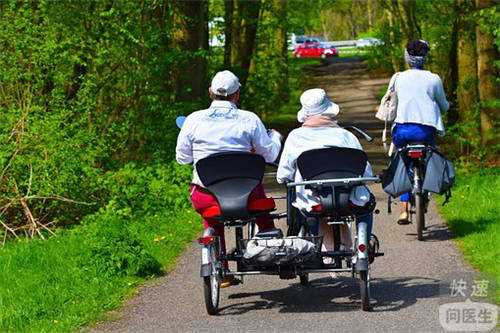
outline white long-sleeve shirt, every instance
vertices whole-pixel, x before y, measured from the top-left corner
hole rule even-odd
[[[394,85],[398,100],[397,107],[397,114],[394,123],[416,123],[434,127],[441,136],[444,136],[445,131],[441,114],[449,109],[449,104],[446,98],[442,82],[439,76],[427,70],[409,69],[399,73]],[[396,76],[395,74],[391,79],[388,87],[392,86]]]
[[[355,135],[344,129],[328,127],[301,127],[290,132],[285,143],[279,164],[277,175],[278,184],[293,181],[302,181],[303,179],[297,167],[297,158],[305,151],[333,146],[358,149],[363,149]],[[296,199],[293,205],[300,210],[310,211],[313,206],[320,204],[320,200],[312,194],[312,191],[307,189],[303,186],[297,186],[296,191]],[[351,191],[349,199],[356,205],[363,206],[370,200],[370,191],[364,186],[358,186]],[[364,177],[368,177],[372,176],[372,169],[368,162],[364,173]]]
[[[222,152],[239,151],[249,152],[252,150],[265,158],[266,162],[273,162],[277,157],[281,148],[280,135],[274,132],[268,134],[262,122],[257,115],[249,111],[239,110],[235,104],[229,101],[213,101],[208,109],[194,112],[187,117],[178,136],[176,150],[176,159],[179,164],[186,164],[195,163],[199,160],[213,154]],[[195,168],[193,172],[193,183],[203,187]]]

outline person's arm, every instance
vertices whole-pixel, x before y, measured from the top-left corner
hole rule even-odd
[[[294,145],[289,142],[291,142],[291,138],[290,135],[285,143],[284,148],[282,153],[277,171],[277,182],[281,184],[295,180],[296,164],[296,157],[292,153],[292,151],[290,151],[290,147]]]
[[[443,112],[448,111],[448,110],[450,106],[449,102],[447,101],[444,89],[442,82],[439,76],[436,75],[436,78],[434,84],[434,96],[436,101],[439,106],[441,111]]]
[[[193,159],[192,142],[190,138],[191,130],[191,122],[188,117],[184,123],[181,129],[177,139],[176,152],[176,159],[179,164],[183,165],[192,163]]]
[[[395,73],[391,78],[388,85],[386,92],[388,92],[391,88],[392,86],[394,90],[395,88],[395,84],[396,78],[398,75],[398,73]]]
[[[255,128],[252,139],[252,146],[255,152],[256,153],[264,157],[266,162],[274,162],[278,155],[281,148],[281,135],[275,131],[271,131],[268,135],[267,131],[262,122],[257,116],[255,122]]]

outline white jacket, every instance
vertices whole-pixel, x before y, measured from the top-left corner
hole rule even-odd
[[[199,160],[213,154],[221,152],[238,151],[249,152],[253,150],[256,154],[262,155],[267,162],[273,162],[277,157],[281,148],[280,136],[273,131],[268,135],[266,129],[258,116],[251,112],[238,109],[234,103],[227,101],[212,101],[210,108],[194,112],[187,117],[178,136],[176,150],[176,159],[179,164],[186,164],[195,163]],[[193,175],[193,183],[198,185],[203,186],[195,169]]]
[[[302,181],[303,179],[298,170],[296,164],[298,156],[308,150],[323,148],[332,146],[359,149],[362,150],[362,147],[354,134],[342,128],[322,127],[310,128],[312,127],[301,127],[290,132],[285,143],[279,164],[277,175],[278,184],[293,181]],[[310,211],[313,206],[321,204],[319,199],[313,195],[311,190],[306,190],[304,186],[297,186],[296,193],[296,199],[293,205],[300,210]],[[356,205],[363,206],[370,200],[370,191],[364,186],[359,186],[354,188],[350,195],[350,200]],[[368,162],[363,177],[368,177],[372,176],[372,168]]]
[[[410,69],[399,73],[397,77],[394,85],[398,100],[397,109],[397,114],[394,123],[412,123],[421,124],[434,127],[441,136],[444,136],[445,131],[441,114],[441,111],[446,112],[449,108],[449,104],[446,98],[442,82],[439,76],[427,70]],[[394,75],[391,79],[389,86],[392,86],[396,76]]]

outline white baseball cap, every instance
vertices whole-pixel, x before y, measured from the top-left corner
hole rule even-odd
[[[324,90],[319,88],[309,89],[302,93],[300,100],[302,107],[299,111],[297,115],[297,120],[302,123],[310,116],[321,114],[326,115],[333,117],[337,116],[339,112],[339,106],[328,99]]]
[[[211,89],[213,94],[221,96],[228,96],[233,94],[239,89],[241,85],[238,78],[230,71],[226,70],[217,73],[213,78],[211,84]]]

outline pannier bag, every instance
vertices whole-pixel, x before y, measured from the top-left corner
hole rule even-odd
[[[401,152],[398,151],[392,159],[387,170],[384,171],[382,180],[382,184],[383,190],[391,196],[396,197],[403,194],[411,191],[412,187],[408,174],[408,172],[402,157]]]
[[[440,152],[434,149],[429,149],[426,161],[426,167],[424,180],[422,186],[422,190],[440,194],[443,194],[450,190],[454,183],[455,175],[453,163],[445,158]]]
[[[243,256],[246,261],[255,264],[263,265],[286,264],[303,262],[313,259],[316,254],[316,247],[314,243],[305,239],[294,237],[287,237],[283,238],[267,239],[255,238],[249,239]]]

